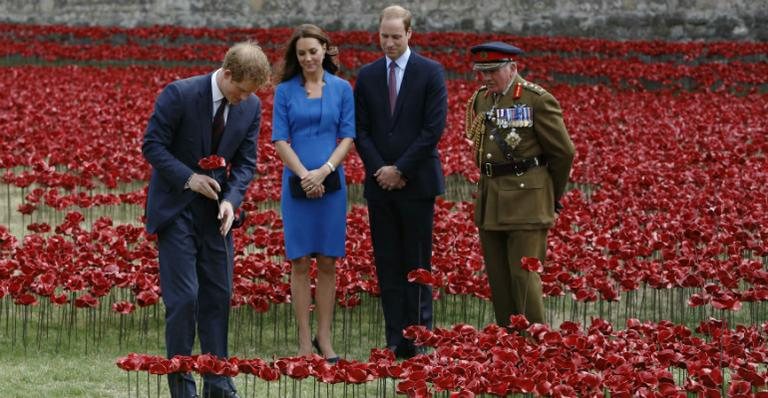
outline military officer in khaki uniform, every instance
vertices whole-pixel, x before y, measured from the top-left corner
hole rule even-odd
[[[507,326],[511,315],[524,314],[530,322],[544,322],[544,309],[539,274],[521,269],[521,257],[537,258],[545,262],[547,230],[553,226],[556,212],[568,178],[575,151],[563,121],[560,105],[554,97],[538,85],[528,82],[519,76],[513,56],[523,52],[517,47],[502,42],[490,42],[471,47],[474,70],[479,71],[484,84],[473,94],[467,105],[467,137],[472,142],[481,174],[475,209],[475,222],[478,226],[497,324]]]

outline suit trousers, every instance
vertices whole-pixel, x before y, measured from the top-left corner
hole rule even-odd
[[[413,351],[414,347],[412,341],[405,339],[402,333],[404,328],[411,325],[422,325],[432,329],[432,291],[431,286],[407,282],[407,275],[410,271],[420,268],[431,270],[432,235],[435,197],[425,199],[403,200],[368,200],[369,219],[377,274],[385,323],[385,333],[387,347],[397,347],[404,352]]]
[[[542,294],[541,281],[538,273],[526,271],[521,268],[521,257],[528,257],[537,258],[544,263],[546,252],[547,229],[495,231],[480,229],[479,234],[482,247],[486,271],[491,291],[491,298],[493,305],[497,324],[501,326],[509,325],[511,315],[523,314],[531,322],[543,323],[544,319],[544,310]]]
[[[180,214],[158,233],[159,269],[162,296],[166,309],[166,328],[165,332],[167,355],[169,359],[176,355],[191,355],[196,332],[199,336],[201,353],[224,357],[228,357],[228,321],[232,288],[233,263],[227,261],[226,249],[232,254],[232,241],[230,233],[225,242],[218,230],[218,207],[215,201],[199,196],[190,203]],[[171,374],[168,379],[172,397],[195,396],[195,380],[187,374]],[[205,383],[226,389],[233,389],[230,378],[206,374],[204,378]]]

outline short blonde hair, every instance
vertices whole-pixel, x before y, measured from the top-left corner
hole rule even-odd
[[[383,9],[380,15],[379,24],[386,19],[402,19],[404,26],[406,32],[410,30],[412,22],[412,16],[411,12],[404,8],[398,5],[393,5],[387,7]]]
[[[256,83],[258,87],[264,86],[270,80],[271,66],[266,56],[259,45],[254,41],[246,41],[235,44],[227,51],[222,64],[222,69],[230,70],[232,74],[232,79],[237,82],[249,81]]]

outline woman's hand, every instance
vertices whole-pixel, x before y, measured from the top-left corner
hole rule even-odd
[[[320,184],[309,190],[310,191],[305,191],[308,199],[318,199],[320,198],[324,195],[325,191],[324,185]]]
[[[305,192],[309,192],[314,190],[318,187],[323,187],[323,193],[324,191],[323,182],[330,172],[329,168],[325,166],[321,166],[320,168],[311,170],[305,175],[301,177],[301,185]]]

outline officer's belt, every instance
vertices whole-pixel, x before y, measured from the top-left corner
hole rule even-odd
[[[486,162],[482,164],[482,171],[485,176],[490,177],[494,177],[516,173],[517,177],[523,174],[531,168],[541,166],[545,166],[546,162],[543,156],[537,156],[535,157],[529,158],[502,164],[497,164]]]

